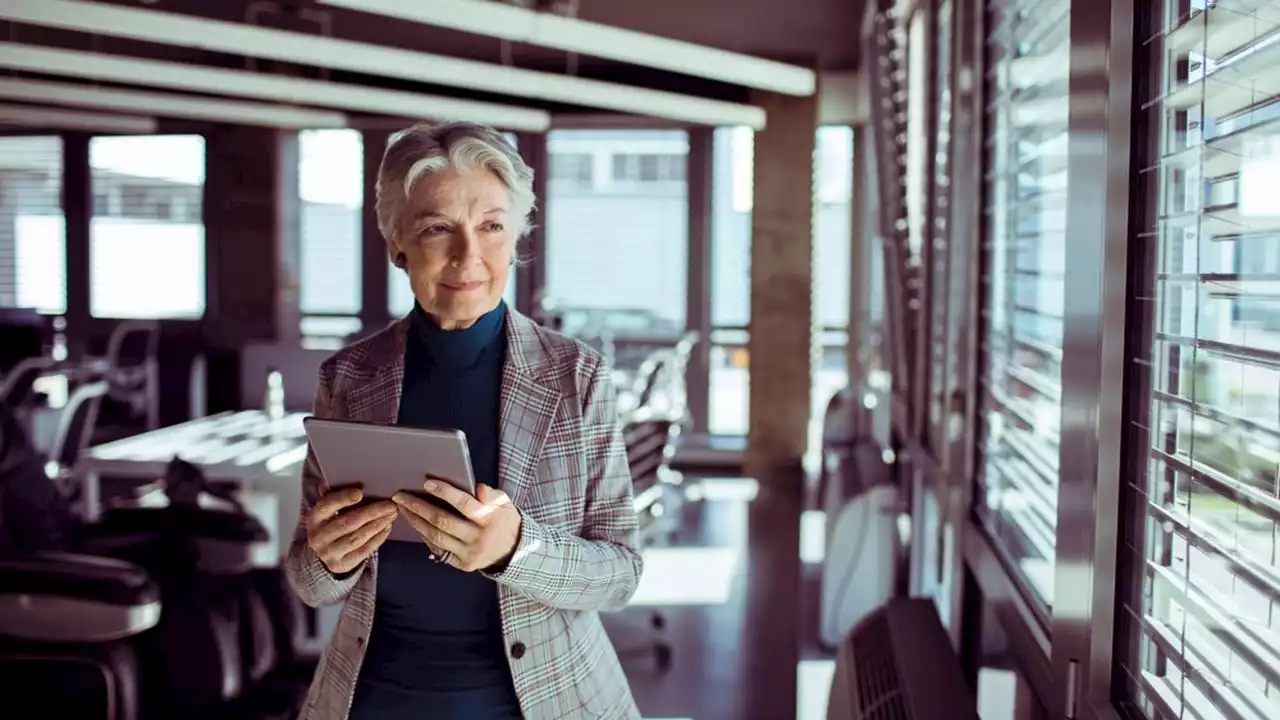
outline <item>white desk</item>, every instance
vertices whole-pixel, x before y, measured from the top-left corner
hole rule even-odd
[[[176,457],[198,466],[209,479],[236,482],[241,489],[238,499],[266,526],[272,540],[273,564],[285,553],[298,517],[301,496],[300,473],[306,454],[306,439],[302,421],[306,413],[293,413],[273,422],[264,412],[255,410],[223,413],[141,434],[88,449],[77,463],[75,472],[82,485],[82,512],[87,520],[96,520],[102,514],[101,481],[102,475],[150,480],[162,478],[169,462]]]

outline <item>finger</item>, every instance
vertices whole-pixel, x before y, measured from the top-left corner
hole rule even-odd
[[[477,499],[484,505],[493,507],[507,505],[511,504],[510,498],[501,490],[482,484],[477,484]]]
[[[336,515],[343,509],[360,502],[364,494],[360,488],[346,488],[339,490],[334,490],[327,492],[320,497],[313,508],[310,517],[311,522],[318,525],[327,521]]]
[[[483,509],[486,507],[475,498],[445,482],[428,478],[423,486],[426,491],[436,497],[448,503],[468,518],[480,519],[488,515],[488,511]]]
[[[348,534],[334,540],[329,546],[329,551],[339,556],[355,550],[362,546],[374,537],[391,527],[398,517],[395,513],[368,523]]]
[[[470,542],[480,536],[480,526],[465,518],[461,518],[453,513],[434,506],[429,502],[410,496],[411,500],[415,500],[430,510],[422,512],[408,509],[404,510],[408,514],[425,521],[448,536],[453,536],[464,542]]]
[[[354,550],[344,555],[341,561],[345,568],[339,572],[345,572],[355,567],[365,560],[386,541],[391,532],[391,527],[389,526]]]
[[[395,516],[395,505],[387,501],[381,501],[346,512],[332,518],[315,529],[313,535],[313,542],[322,545],[329,545],[338,539],[354,532],[366,525],[386,518]]]
[[[392,501],[398,504],[411,515],[416,516],[448,534],[465,541],[470,541],[479,534],[479,526],[467,518],[460,517],[445,509],[433,505],[429,502],[410,493],[401,492],[392,497]]]
[[[458,538],[447,533],[423,519],[409,512],[404,512],[403,515],[423,538],[434,553],[438,555],[446,551],[457,554],[466,550],[467,544]]]

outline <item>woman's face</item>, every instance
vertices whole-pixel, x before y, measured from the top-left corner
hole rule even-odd
[[[505,291],[516,241],[515,218],[511,216],[509,192],[498,176],[487,170],[458,170],[450,168],[424,174],[415,185],[404,212],[396,245],[406,255],[406,268],[417,302],[445,329],[463,329],[497,306]]]

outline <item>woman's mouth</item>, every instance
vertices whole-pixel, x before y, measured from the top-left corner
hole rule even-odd
[[[479,289],[484,285],[484,281],[468,281],[466,282],[441,282],[442,286],[449,290],[456,292],[465,292]]]

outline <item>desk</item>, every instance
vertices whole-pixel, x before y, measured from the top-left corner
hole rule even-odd
[[[239,498],[266,527],[272,538],[270,563],[276,564],[286,551],[298,518],[301,495],[300,473],[306,454],[306,438],[302,421],[306,413],[293,413],[272,421],[263,411],[252,410],[217,414],[89,448],[77,463],[75,473],[82,484],[82,513],[87,521],[97,520],[102,514],[101,479],[103,475],[151,481],[163,477],[168,463],[176,457],[198,466],[210,480],[233,481],[241,487]]]

